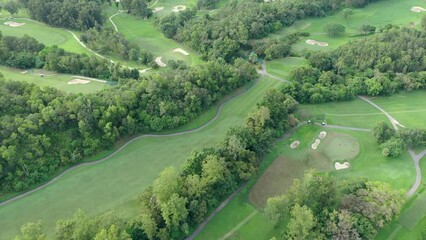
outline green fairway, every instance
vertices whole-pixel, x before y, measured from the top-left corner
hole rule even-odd
[[[188,47],[173,40],[166,38],[159,30],[154,27],[152,20],[147,20],[139,19],[133,16],[124,13],[121,13],[112,19],[117,26],[119,31],[124,34],[127,40],[140,46],[142,50],[146,50],[154,54],[154,58],[158,57],[162,57],[162,61],[167,64],[167,60],[182,60],[191,66],[200,63],[201,61],[197,53],[193,51]],[[188,52],[189,57],[177,52],[172,51],[177,48],[181,48]],[[113,12],[111,8],[108,10],[104,10],[109,13]]]
[[[74,76],[66,74],[60,74],[43,70],[38,69],[34,70],[33,69],[27,70],[17,69],[1,66],[0,67],[0,71],[4,76],[6,80],[22,81],[35,84],[41,87],[53,87],[68,93],[92,93],[100,90],[107,87],[109,85],[106,83],[91,81],[86,84],[68,84],[68,82],[72,80],[78,78]],[[44,77],[40,77],[40,73],[44,73]]]
[[[30,221],[43,220],[50,235],[54,228],[54,223],[59,219],[71,216],[76,209],[81,208],[92,214],[97,214],[111,209],[118,210],[127,214],[137,214],[137,207],[135,200],[138,194],[142,192],[145,187],[152,184],[159,172],[168,166],[180,167],[184,160],[192,150],[215,145],[222,139],[229,128],[241,124],[248,113],[252,110],[268,89],[280,86],[280,82],[266,78],[263,78],[250,92],[229,102],[224,108],[218,119],[210,125],[197,132],[173,137],[157,137],[143,138],[134,142],[108,161],[92,166],[79,168],[67,174],[51,185],[29,196],[4,206],[0,207],[0,238],[10,238],[16,234],[21,224]]]
[[[45,24],[32,22],[32,21],[16,18],[12,20],[21,23],[25,23],[25,25],[18,27],[11,27],[3,24],[8,20],[0,19],[0,30],[4,36],[12,36],[21,37],[25,35],[28,35],[34,38],[38,41],[48,46],[56,45],[70,52],[91,54],[88,50],[81,46],[73,37],[70,33],[63,29],[51,27]]]
[[[342,45],[348,41],[365,37],[363,36],[353,37],[360,34],[359,30],[362,25],[367,24],[379,27],[390,23],[402,26],[414,26],[419,29],[422,16],[426,13],[415,13],[409,10],[414,6],[423,5],[417,0],[387,0],[385,1],[379,1],[370,4],[364,8],[357,9],[353,9],[353,14],[349,16],[345,19],[342,12],[322,18],[311,18],[296,22],[292,27],[283,30],[270,36],[276,38],[292,32],[309,32],[311,36],[302,38],[293,48],[296,52],[300,52],[306,49],[309,50],[330,50]],[[329,23],[338,23],[344,25],[346,29],[346,34],[342,37],[331,37],[326,34],[324,30],[324,26]],[[326,47],[321,47],[317,45],[310,45],[305,42],[309,39],[311,39],[328,43],[330,45]]]
[[[306,59],[298,57],[289,57],[285,58],[281,58],[266,62],[266,68],[268,73],[274,76],[279,77],[284,79],[288,79],[292,68],[296,66],[301,66],[299,65],[307,64],[308,61]]]
[[[341,102],[334,102],[322,104],[306,104],[299,106],[297,114],[300,120],[312,120],[318,122],[326,122],[327,124],[372,129],[378,123],[384,121],[388,121],[385,115],[364,101],[357,98],[351,101]]]

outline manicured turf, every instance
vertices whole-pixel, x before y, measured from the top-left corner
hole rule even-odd
[[[266,78],[263,78],[249,93],[231,101],[225,106],[221,115],[214,123],[197,132],[180,136],[143,138],[131,144],[111,159],[107,161],[94,166],[83,167],[71,172],[48,187],[29,196],[7,205],[0,207],[0,239],[10,238],[16,234],[21,224],[30,221],[43,220],[49,233],[51,234],[56,220],[71,216],[76,209],[81,208],[92,214],[98,214],[110,209],[117,210],[127,215],[136,214],[138,209],[135,200],[145,187],[152,184],[154,180],[163,169],[168,166],[180,167],[184,160],[192,150],[215,145],[223,138],[226,132],[230,127],[242,124],[244,119],[268,89],[280,86],[280,82]]]
[[[378,1],[367,6],[361,9],[353,9],[353,15],[348,16],[346,20],[341,12],[324,18],[311,18],[297,22],[293,27],[287,28],[280,32],[271,36],[272,37],[280,37],[288,33],[299,31],[308,32],[311,36],[302,38],[294,47],[295,51],[299,52],[305,49],[312,50],[323,50],[325,51],[336,48],[351,40],[365,37],[353,37],[360,34],[359,30],[362,25],[367,24],[379,27],[390,23],[402,26],[411,26],[412,23],[416,24],[416,28],[420,28],[420,22],[422,17],[426,13],[414,13],[410,11],[411,7],[422,5],[418,0],[387,0],[385,1]],[[346,34],[342,37],[329,37],[324,30],[324,26],[329,23],[338,23],[344,25],[346,28]],[[312,39],[329,43],[329,47],[321,47],[317,45],[311,45],[304,43],[308,39]]]
[[[292,68],[296,66],[302,65],[308,62],[307,61],[307,60],[303,58],[295,57],[289,57],[285,58],[281,58],[266,62],[266,68],[268,73],[274,76],[279,77],[284,79],[288,79]]]
[[[164,9],[156,13],[153,14],[157,15],[161,15],[171,13],[173,8],[176,6],[181,5],[185,6],[188,8],[196,7],[197,3],[197,1],[195,0],[158,0],[158,1],[153,7],[153,8],[158,7],[164,7]],[[157,0],[153,0],[149,6],[153,6],[151,5]]]
[[[80,45],[73,37],[70,33],[63,29],[55,28],[41,23],[37,23],[27,20],[15,18],[13,21],[25,23],[25,25],[18,27],[11,27],[3,24],[7,21],[3,19],[0,20],[0,30],[4,36],[14,36],[21,37],[26,34],[34,38],[38,41],[48,46],[56,45],[68,51],[78,53],[85,53],[90,55],[91,53]]]
[[[148,51],[154,54],[154,58],[161,56],[163,62],[167,64],[167,60],[182,60],[191,66],[200,63],[201,61],[197,53],[193,51],[188,47],[173,40],[166,38],[159,30],[154,27],[152,20],[148,20],[140,19],[124,13],[121,13],[114,17],[113,20],[117,26],[120,32],[124,34],[127,40],[138,45],[143,49]],[[191,55],[187,56],[180,53],[172,52],[175,48],[181,48],[188,52]],[[103,11],[110,13],[114,13],[111,8]]]
[[[72,75],[64,74],[59,74],[38,69],[36,70],[31,69],[29,70],[16,69],[2,66],[0,66],[0,71],[4,76],[6,80],[23,81],[36,84],[41,87],[52,87],[64,91],[68,93],[92,93],[100,90],[104,88],[108,87],[108,84],[94,81],[90,81],[90,83],[84,84],[66,84],[71,80],[77,78]],[[44,73],[44,77],[40,77],[40,73]]]
[[[372,129],[377,123],[388,120],[385,115],[366,102],[357,98],[353,99],[355,100],[343,102],[334,102],[322,104],[307,104],[299,106],[297,114],[300,120],[312,120],[318,122],[326,122],[327,124]]]

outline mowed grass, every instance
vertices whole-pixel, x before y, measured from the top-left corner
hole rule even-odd
[[[44,70],[36,69],[25,70],[12,68],[8,67],[0,66],[0,73],[3,74],[6,80],[22,81],[24,82],[33,83],[41,87],[53,87],[68,93],[84,93],[82,94],[92,93],[108,87],[109,84],[95,81],[90,81],[90,83],[84,84],[68,84],[69,81],[77,78],[72,75],[64,74],[60,74],[53,72],[49,72]],[[44,77],[40,77],[40,73],[44,73]]]
[[[327,124],[362,128],[373,129],[376,124],[383,121],[387,122],[388,120],[385,115],[366,102],[358,98],[353,99],[355,100],[342,102],[335,102],[320,104],[304,104],[299,106],[297,114],[298,118],[305,121],[310,120],[318,122],[326,122]]]
[[[162,61],[167,64],[167,60],[183,60],[189,65],[195,65],[201,62],[201,60],[196,52],[193,51],[189,48],[171,39],[166,38],[159,30],[154,27],[152,20],[148,20],[140,19],[124,13],[121,13],[112,19],[117,26],[119,31],[124,34],[127,40],[138,45],[142,49],[153,53],[154,57],[162,57]],[[188,56],[172,51],[177,48],[182,48],[191,55]]]
[[[56,45],[68,51],[78,53],[85,53],[91,56],[91,53],[77,42],[70,33],[63,29],[51,27],[45,24],[18,18],[11,20],[20,23],[25,23],[25,25],[18,27],[11,27],[3,24],[8,20],[0,19],[0,30],[4,36],[10,36],[23,37],[24,35],[28,35],[34,38],[41,43],[48,46]]]
[[[293,26],[270,36],[277,38],[293,32],[308,32],[311,36],[302,38],[298,43],[294,45],[293,50],[299,52],[306,50],[316,50],[327,51],[338,47],[351,40],[362,38],[365,36],[359,36],[360,32],[359,30],[362,25],[369,24],[377,27],[389,24],[395,24],[401,26],[414,26],[420,30],[420,22],[422,17],[426,14],[425,12],[415,13],[409,10],[414,6],[420,6],[426,9],[426,4],[424,1],[412,0],[385,0],[376,2],[370,4],[364,8],[358,9],[353,9],[353,15],[348,16],[346,20],[341,12],[322,18],[311,18],[296,22]],[[346,29],[345,35],[341,37],[331,37],[326,34],[324,30],[324,26],[329,23],[336,23],[344,25]],[[306,44],[306,39],[311,39],[328,43],[329,47],[321,47],[317,45],[312,45]]]
[[[51,235],[54,229],[55,223],[58,219],[69,217],[79,208],[83,209],[92,214],[98,214],[111,209],[119,211],[128,216],[138,214],[138,207],[135,200],[139,194],[157,178],[159,173],[167,166],[180,167],[192,150],[216,145],[224,137],[226,132],[230,127],[240,125],[249,112],[253,110],[257,103],[268,89],[279,87],[282,83],[268,78],[264,78],[246,94],[227,103],[218,119],[210,125],[197,132],[173,137],[146,137],[134,142],[108,161],[92,166],[81,167],[67,174],[51,185],[35,193],[7,205],[0,207],[0,239],[11,239],[18,231],[20,226],[27,222],[41,219],[45,224],[47,231]]]
[[[269,61],[266,62],[266,68],[268,73],[274,76],[279,77],[284,79],[288,79],[292,68],[296,66],[300,66],[308,63],[308,62],[305,58],[295,57],[288,57],[286,58],[282,58]]]
[[[157,0],[159,1],[153,0],[149,5],[149,6],[153,6],[152,8],[160,7],[164,7],[164,9],[153,14],[161,15],[171,13],[174,7],[180,5],[188,7],[186,8],[191,8],[196,7],[197,3],[197,1],[195,0]],[[155,4],[155,5],[152,4],[156,3]]]
[[[401,124],[407,127],[412,128],[426,128],[426,90],[418,90],[411,92],[404,92],[390,96],[386,97],[370,97],[371,100],[388,112]]]

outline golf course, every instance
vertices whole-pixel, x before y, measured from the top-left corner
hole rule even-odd
[[[102,234],[116,234],[111,239],[287,239],[315,239],[314,234],[298,238],[292,235],[293,211],[304,204],[293,204],[291,196],[310,171],[329,177],[340,187],[354,179],[366,179],[372,183],[384,183],[400,197],[401,208],[395,205],[382,225],[374,228],[374,239],[419,239],[426,234],[426,145],[405,144],[398,156],[385,155],[386,141],[379,142],[376,131],[380,122],[389,127],[387,140],[404,139],[407,130],[426,130],[426,70],[412,70],[409,62],[418,60],[404,58],[403,71],[396,70],[399,56],[375,62],[379,69],[357,65],[343,56],[345,46],[376,40],[388,31],[414,31],[420,45],[426,43],[423,22],[426,18],[426,2],[415,0],[389,0],[369,1],[362,7],[347,7],[347,2],[333,10],[329,7],[316,17],[299,11],[291,25],[269,23],[265,34],[250,38],[255,31],[249,15],[245,20],[253,29],[245,31],[233,24],[222,30],[201,27],[226,15],[245,1],[214,0],[211,7],[202,8],[206,1],[186,0],[134,0],[138,7],[149,13],[145,16],[119,1],[101,1],[91,4],[102,15],[102,24],[124,37],[127,57],[135,48],[141,56],[144,50],[151,59],[141,64],[142,57],[128,58],[113,53],[103,54],[91,49],[82,37],[89,29],[53,25],[36,18],[20,0],[17,12],[12,14],[7,0],[1,0],[0,21],[0,58],[16,51],[4,38],[30,36],[43,45],[40,49],[22,56],[32,55],[33,67],[16,68],[21,62],[12,58],[0,64],[0,72],[5,82],[14,81],[33,84],[43,89],[54,88],[61,91],[61,95],[45,95],[37,104],[14,97],[20,94],[36,95],[40,90],[15,90],[12,84],[4,91],[13,96],[11,111],[0,109],[0,120],[18,119],[9,127],[0,128],[0,133],[11,138],[0,136],[0,180],[23,179],[33,175],[35,180],[0,189],[0,239],[38,239],[78,239],[75,234],[59,236],[59,226],[81,209],[90,217],[114,215],[105,226],[100,223],[87,239],[110,239]],[[288,44],[288,54],[268,60],[266,49],[255,49],[257,42],[279,41],[296,33],[304,33]],[[313,95],[318,94],[312,90],[320,81],[327,82],[324,88],[335,94],[352,96],[343,101],[331,99],[318,102],[298,99],[297,87]],[[30,172],[26,158],[39,157],[38,165],[53,162],[41,156],[50,148],[61,153],[57,163]],[[276,225],[269,213],[270,199],[285,196],[287,206]],[[245,34],[246,39],[222,48],[213,38],[229,43],[231,38],[225,34]],[[331,23],[340,24],[346,30],[339,37],[328,34],[325,27]],[[345,79],[369,81],[369,77],[377,82],[362,85],[359,95]],[[14,158],[7,158],[20,151],[18,147],[7,145],[16,141],[35,149]],[[317,69],[312,80],[294,73],[295,69],[306,69],[313,66]],[[39,234],[40,238],[25,238],[27,222],[43,226],[27,234]],[[17,136],[26,133],[45,150],[39,150]],[[258,3],[260,15],[282,1]],[[393,91],[377,93],[371,90],[378,81],[383,89],[392,85]],[[239,85],[233,82],[236,76],[244,77],[254,75],[252,80]],[[311,56],[319,52],[331,54],[315,63]],[[76,150],[61,150],[54,144],[67,142]],[[327,214],[342,212],[337,199],[334,208],[327,208]],[[375,31],[363,34],[360,29],[365,25],[374,26]],[[194,30],[191,41],[185,40],[186,28]],[[385,84],[385,79],[403,79],[400,84]],[[314,226],[308,232],[330,237]],[[84,70],[78,71],[64,70],[67,63]],[[252,168],[243,164],[242,156],[249,158]],[[270,106],[285,106],[285,115],[274,112],[282,108]],[[272,119],[277,116],[284,116],[281,125]],[[234,155],[228,146],[236,146],[240,152]],[[92,31],[101,31],[102,27],[96,22]],[[343,93],[338,91],[336,85],[350,89]],[[212,73],[223,66],[224,75]],[[405,53],[424,59],[412,50]],[[349,190],[345,189],[335,194],[341,197]],[[235,139],[249,136],[254,138],[246,141]],[[164,179],[179,185],[164,185]],[[70,230],[80,225],[69,222]],[[184,13],[197,8],[193,16]],[[149,224],[156,224],[151,236]],[[330,81],[324,80],[325,73],[330,73]],[[256,145],[257,138],[268,143]],[[54,136],[47,140],[43,131]],[[303,6],[284,4],[284,8]],[[212,85],[221,80],[224,86]],[[34,44],[28,44],[20,48],[31,48]],[[63,50],[55,52],[53,45]],[[315,223],[322,221],[314,215]],[[385,66],[393,70],[381,71]],[[176,174],[169,174],[170,166]],[[156,119],[148,114],[159,114]],[[91,125],[105,130],[98,131]],[[182,102],[194,104],[189,107]]]

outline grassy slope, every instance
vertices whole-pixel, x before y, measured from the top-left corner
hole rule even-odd
[[[99,82],[93,81],[87,84],[75,84],[71,85],[66,83],[71,80],[76,78],[72,75],[51,73],[43,70],[30,70],[23,74],[24,70],[20,69],[16,69],[2,66],[0,66],[0,71],[4,76],[6,80],[24,81],[26,82],[33,83],[41,87],[53,87],[68,93],[85,93],[83,94],[92,93],[98,91],[108,86],[107,84]],[[42,78],[38,75],[43,72],[46,75]],[[49,75],[54,74],[53,77]]]
[[[265,78],[260,81],[257,86],[248,93],[228,103],[225,107],[220,117],[211,125],[198,132],[174,137],[165,137],[143,138],[131,144],[113,158],[98,165],[80,168],[66,175],[54,184],[25,198],[4,206],[0,208],[0,239],[9,238],[15,234],[21,224],[39,219],[45,222],[48,232],[52,233],[55,221],[62,218],[69,217],[76,209],[81,208],[92,214],[98,214],[109,209],[118,210],[128,215],[135,214],[137,210],[136,197],[145,187],[151,184],[161,170],[170,165],[179,167],[192,150],[214,145],[223,138],[227,130],[232,126],[241,124],[246,115],[253,109],[257,101],[261,99],[266,90],[281,85],[277,81]]]
[[[299,21],[291,27],[271,36],[272,37],[279,37],[291,32],[300,31],[309,32],[311,36],[303,38],[294,46],[294,51],[299,52],[305,49],[312,50],[327,50],[334,49],[348,41],[363,37],[353,37],[354,35],[358,35],[360,27],[364,24],[369,24],[375,26],[382,26],[389,23],[396,24],[403,26],[410,26],[410,23],[415,23],[417,28],[420,28],[421,17],[426,13],[414,13],[410,11],[410,8],[414,6],[421,6],[422,4],[417,0],[383,0],[371,4],[364,8],[360,9],[353,9],[354,14],[345,19],[341,12],[337,14],[329,16],[325,18],[312,18],[300,21]],[[337,38],[328,36],[323,29],[327,23],[338,23],[344,25],[346,28],[346,32],[345,36]],[[316,45],[309,45],[304,42],[308,39],[312,39],[329,43],[329,47],[320,47]]]
[[[278,77],[285,79],[288,79],[292,68],[299,65],[302,65],[308,62],[306,59],[297,57],[288,57],[286,58],[282,58],[269,61],[266,62],[266,68],[269,74]]]

